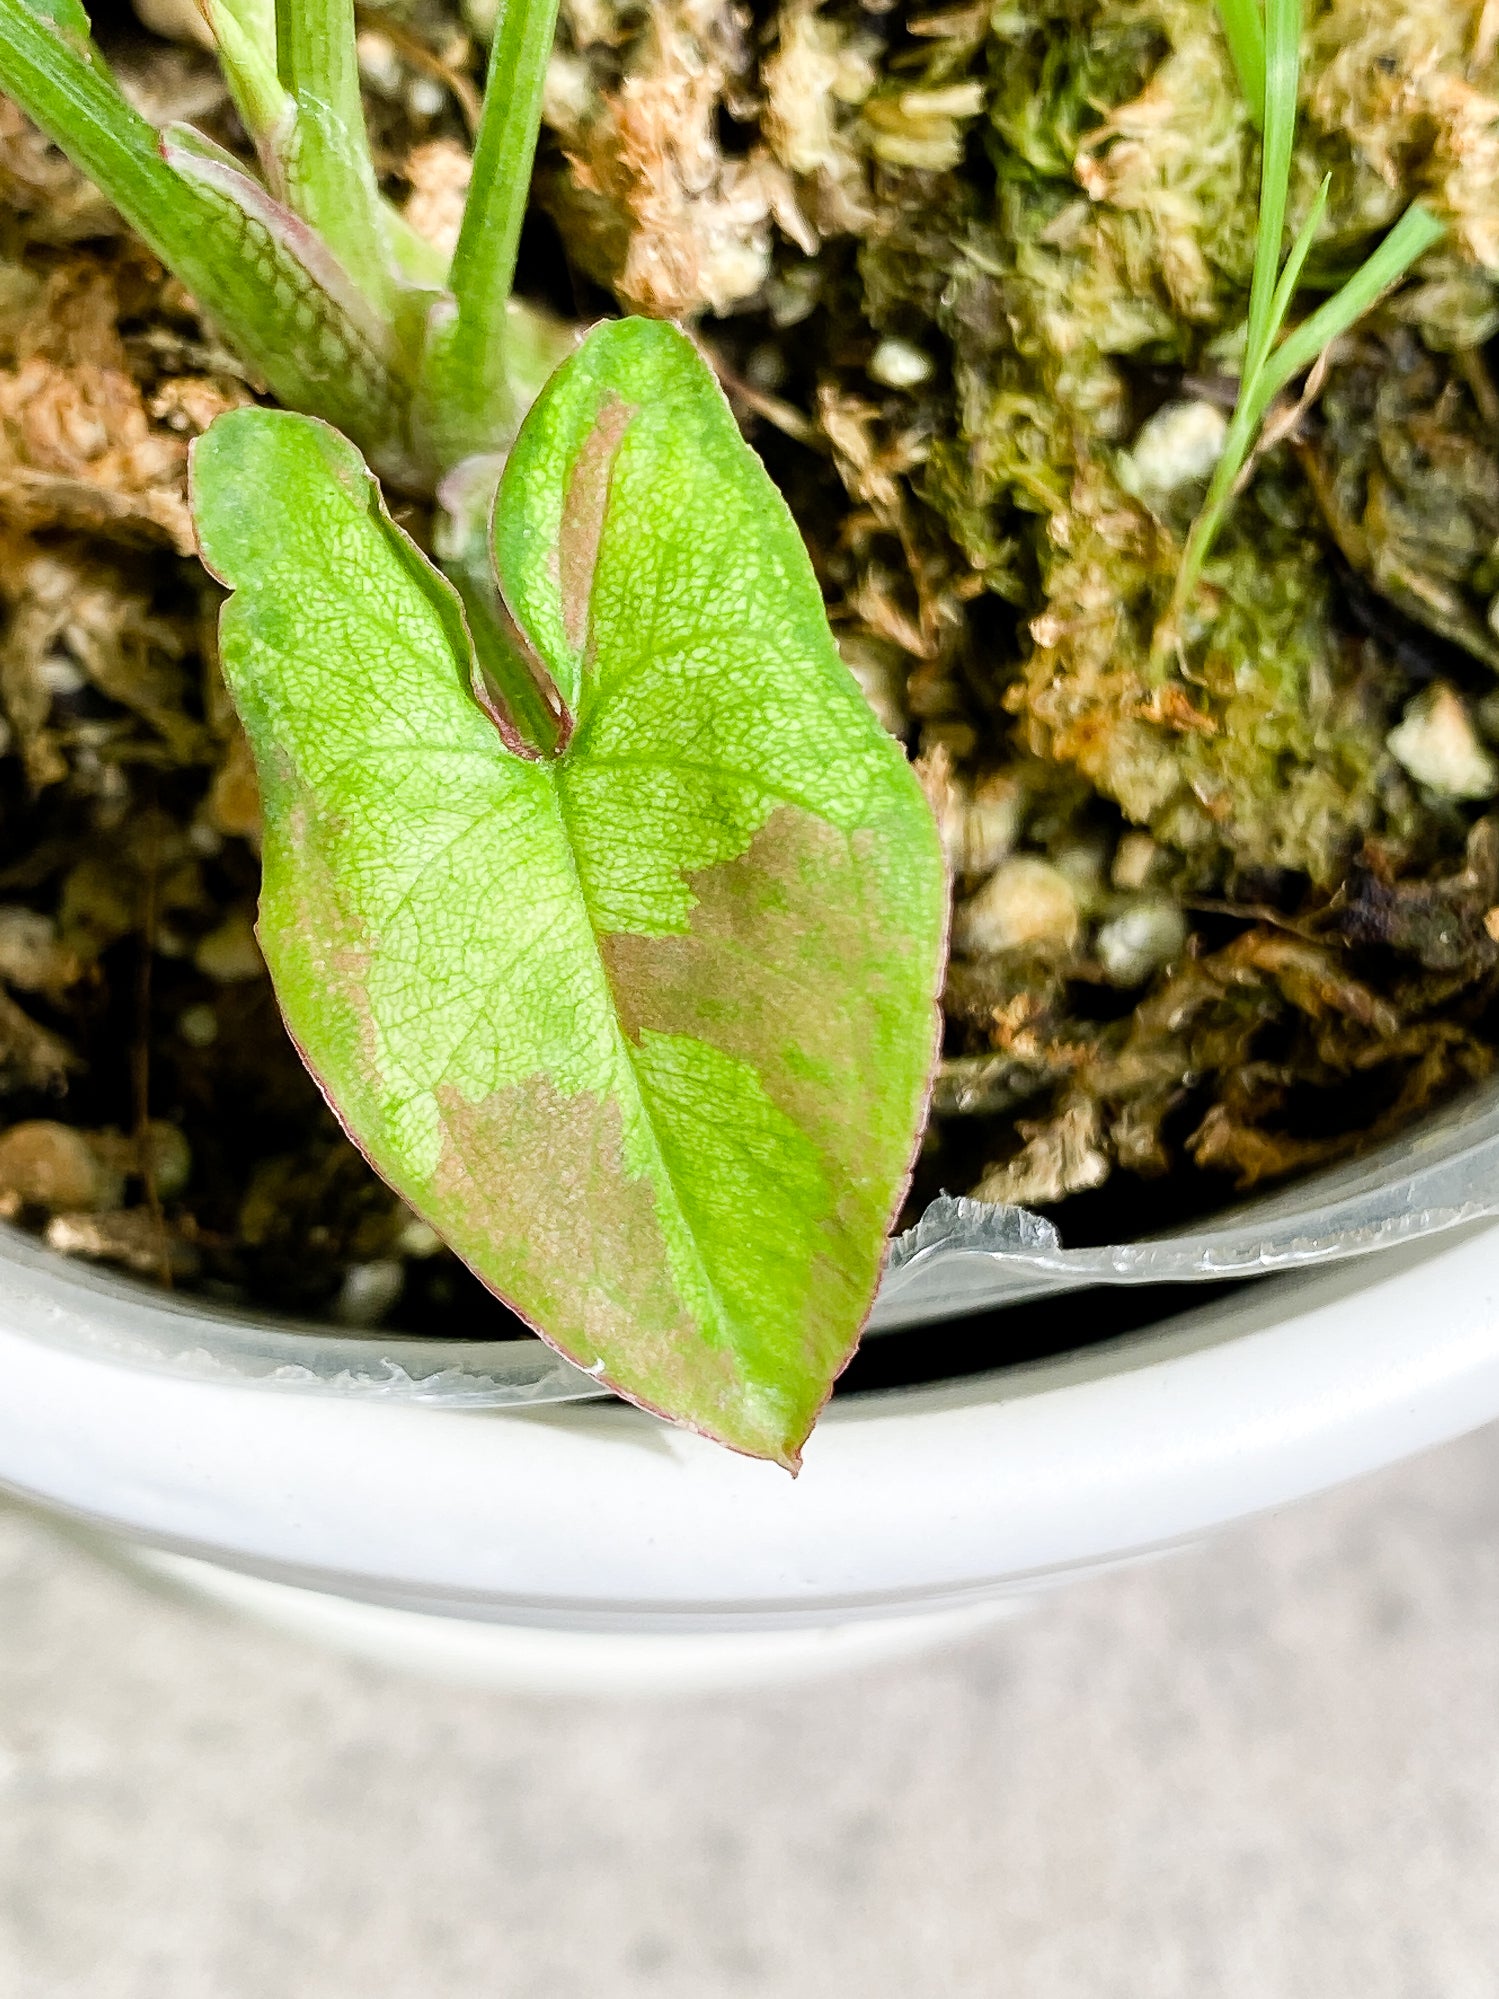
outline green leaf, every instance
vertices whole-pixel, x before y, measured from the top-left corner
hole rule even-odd
[[[746,1451],[792,1466],[870,1305],[923,1111],[934,1047],[946,896],[935,827],[904,757],[876,724],[834,649],[812,572],[794,525],[688,340],[671,327],[630,320],[598,328],[555,377],[522,431],[499,492],[497,562],[512,612],[571,709],[571,736],[555,758],[523,753],[471,695],[473,666],[455,593],[392,525],[354,451],[330,429],[278,412],[225,415],[196,448],[193,492],[205,559],[234,591],[222,618],[224,670],[255,749],[267,817],[260,935],[290,1029],[350,1132],[385,1178],[555,1346],[626,1396]]]

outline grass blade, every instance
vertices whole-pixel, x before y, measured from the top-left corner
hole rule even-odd
[[[1444,233],[1444,226],[1418,202],[1409,209],[1356,274],[1273,351],[1252,379],[1244,382],[1204,504],[1192,526],[1177,576],[1170,608],[1159,626],[1152,653],[1161,665],[1178,632],[1182,612],[1190,600],[1269,408],[1282,388],[1316,361],[1331,343],[1353,327]],[[1275,291],[1275,324],[1284,318],[1327,201],[1326,181],[1297,238]]]
[[[1310,210],[1294,240],[1275,288],[1270,309],[1271,340],[1275,338],[1284,324],[1297,289],[1312,245],[1327,210],[1331,181],[1330,175],[1324,177]]]
[[[1242,91],[1253,123],[1258,129],[1263,124],[1266,78],[1265,31],[1258,0],[1218,0],[1218,12]]]
[[[1273,303],[1283,235],[1294,145],[1299,78],[1300,0],[1267,0],[1265,31],[1265,81],[1261,184],[1256,248],[1251,289],[1243,375],[1246,385],[1257,375],[1276,333]]]
[[[1369,258],[1341,289],[1287,336],[1268,361],[1255,394],[1262,414],[1288,381],[1310,366],[1327,346],[1353,327],[1377,302],[1445,233],[1445,226],[1420,203],[1413,203]]]

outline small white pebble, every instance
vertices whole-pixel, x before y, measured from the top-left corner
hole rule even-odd
[[[1055,853],[1055,864],[1072,884],[1083,906],[1091,906],[1102,890],[1109,857],[1106,842],[1100,839],[1079,839]]]
[[[1499,765],[1481,743],[1464,700],[1450,684],[1438,680],[1411,700],[1399,725],[1385,738],[1391,754],[1416,781],[1439,795],[1462,799],[1485,799],[1499,793]]]
[[[868,704],[887,733],[898,738],[903,736],[908,726],[905,699],[907,671],[903,656],[893,647],[851,635],[840,642],[840,650],[845,663],[856,680]]]
[[[924,351],[909,341],[893,336],[886,336],[880,340],[868,365],[868,372],[872,379],[891,389],[900,390],[916,387],[928,379],[933,371],[933,362]]]
[[[40,663],[39,671],[43,684],[54,698],[64,698],[77,694],[87,683],[87,676],[77,662],[62,654],[52,654]]]
[[[745,376],[750,383],[761,390],[772,392],[780,388],[786,379],[787,369],[786,357],[778,345],[771,342],[763,342],[755,347],[745,359]]]
[[[214,1007],[205,1003],[189,1007],[178,1017],[177,1030],[180,1037],[192,1047],[202,1049],[209,1047],[216,1041],[218,1034],[218,1024]]]
[[[404,78],[402,66],[394,46],[387,37],[374,31],[364,31],[357,36],[356,43],[359,68],[364,81],[381,95],[395,99],[400,93]]]
[[[989,874],[1009,855],[1019,834],[1025,801],[1023,788],[1006,773],[992,773],[978,780],[968,798],[962,803],[956,828],[942,827],[949,863],[955,875],[981,876]]]
[[[1154,839],[1147,833],[1133,829],[1122,836],[1115,850],[1111,871],[1113,886],[1124,891],[1136,891],[1144,887],[1159,860],[1161,851]]]
[[[33,1120],[14,1125],[0,1136],[0,1190],[18,1197],[22,1202],[56,1210],[107,1210],[117,1207],[124,1196],[124,1176],[91,1145],[87,1133],[51,1120]]]
[[[594,87],[589,66],[584,59],[557,51],[551,56],[546,74],[543,101],[543,118],[547,125],[564,133],[572,132],[584,123],[594,99]]]
[[[1127,487],[1145,501],[1169,497],[1182,488],[1208,479],[1222,453],[1228,422],[1225,412],[1214,404],[1195,400],[1167,403],[1143,423],[1130,451],[1122,455],[1121,468]]]
[[[1013,949],[1029,949],[1051,954],[1064,954],[1075,946],[1080,928],[1080,913],[1077,895],[1067,876],[1049,862],[1034,856],[1018,855],[1007,859],[969,900],[959,906],[954,917],[954,940],[959,951],[978,958]]]
[[[51,918],[20,905],[0,905],[0,977],[26,991],[44,991],[48,986],[67,984],[78,973],[77,963],[58,943],[55,924]]]
[[[1096,941],[1098,957],[1111,982],[1125,988],[1143,983],[1152,973],[1181,954],[1187,941],[1186,917],[1176,904],[1161,897],[1142,900],[1100,926]]]
[[[211,49],[214,45],[206,20],[193,0],[134,0],[134,11],[141,22],[150,32],[171,41],[192,44]]]
[[[434,78],[426,76],[416,76],[406,85],[405,98],[407,110],[413,118],[426,120],[437,117],[441,112],[446,101],[446,94],[441,84]]]
[[[378,1259],[348,1266],[333,1311],[333,1317],[338,1323],[351,1327],[369,1327],[377,1324],[396,1302],[404,1283],[404,1268],[396,1259]]]
[[[437,1253],[443,1247],[439,1234],[419,1217],[413,1216],[401,1229],[396,1239],[396,1246],[402,1255],[416,1259],[424,1259]]]

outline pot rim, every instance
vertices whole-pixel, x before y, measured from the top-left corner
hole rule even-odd
[[[798,1482],[612,1401],[493,1414],[357,1396],[268,1396],[244,1381],[166,1375],[28,1335],[0,1305],[0,1478],[12,1489],[142,1539],[257,1574],[402,1607],[554,1628],[629,1630],[760,1629],[954,1609],[1161,1549],[1383,1465],[1499,1416],[1499,1225],[1490,1222],[1366,1259],[1262,1282],[1154,1328],[1067,1355],[930,1387],[875,1392],[835,1404],[815,1434]]]

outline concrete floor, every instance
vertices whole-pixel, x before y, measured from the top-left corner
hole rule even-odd
[[[1086,1584],[947,1654],[792,1691],[656,1704],[513,1699],[427,1686],[145,1591],[20,1511],[0,1511],[0,1999],[843,1999],[1496,1999],[1499,1964],[1499,1433],[1491,1432],[1175,1560]]]

